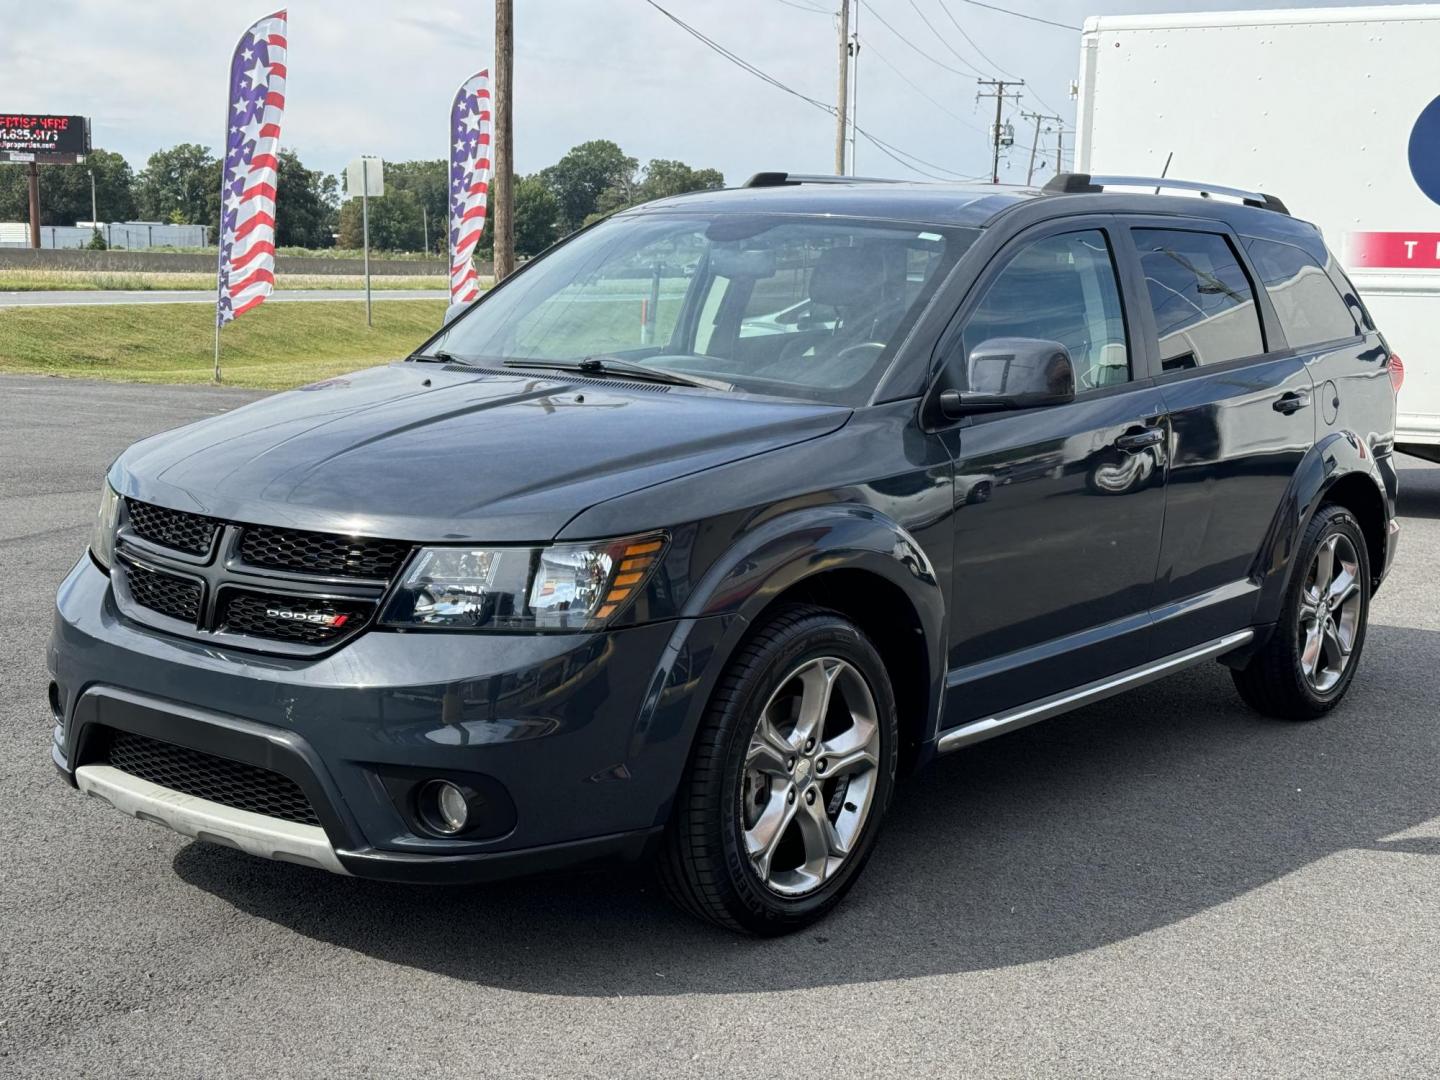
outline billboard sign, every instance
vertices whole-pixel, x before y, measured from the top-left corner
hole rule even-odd
[[[0,162],[30,162],[56,164],[75,164],[83,162],[90,149],[90,123],[88,117],[74,116],[0,113]]]

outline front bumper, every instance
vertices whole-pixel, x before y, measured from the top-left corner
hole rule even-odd
[[[471,880],[501,877],[597,861],[640,857],[666,819],[717,664],[710,662],[726,635],[729,618],[681,620],[583,636],[368,632],[327,657],[302,659],[241,653],[139,627],[120,616],[106,576],[86,557],[60,588],[48,662],[56,683],[54,761],[71,782],[127,812],[197,837],[260,854],[359,875],[400,880]],[[298,784],[321,822],[318,827],[287,822],[172,790],[114,770],[105,757],[107,738],[119,730],[276,773]],[[469,782],[492,795],[500,828],[453,840],[429,834],[413,811],[413,791],[435,776]]]

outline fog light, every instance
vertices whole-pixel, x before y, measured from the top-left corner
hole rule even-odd
[[[438,780],[427,783],[421,792],[420,805],[427,824],[437,832],[449,835],[460,833],[468,826],[470,814],[469,797],[465,791],[453,783]]]

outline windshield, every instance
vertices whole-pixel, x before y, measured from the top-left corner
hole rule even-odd
[[[653,213],[619,216],[580,234],[489,295],[426,347],[471,362],[573,363],[595,358],[719,382],[747,391],[854,405],[864,403],[903,337],[947,271],[978,235],[977,231],[816,216]]]

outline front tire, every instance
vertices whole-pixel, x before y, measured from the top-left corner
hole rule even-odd
[[[898,738],[895,700],[884,664],[863,631],[839,614],[822,608],[794,606],[780,609],[748,638],[721,677],[704,719],[660,859],[660,878],[671,898],[686,911],[731,929],[769,937],[795,931],[823,917],[854,883],[870,853],[894,786]]]
[[[1252,657],[1245,668],[1231,672],[1242,698],[1260,713],[1280,719],[1309,720],[1323,716],[1340,702],[1353,680],[1365,642],[1371,586],[1368,550],[1358,521],[1342,506],[1326,506],[1316,513],[1303,536],[1291,582],[1288,587],[1280,619],[1268,643]]]

